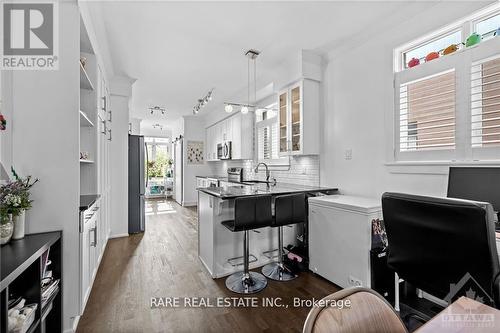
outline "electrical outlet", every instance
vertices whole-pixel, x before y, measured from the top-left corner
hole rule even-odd
[[[363,286],[362,281],[359,279],[352,276],[349,276],[348,281],[349,285],[359,287]]]
[[[346,149],[345,152],[345,160],[352,160],[352,149]]]

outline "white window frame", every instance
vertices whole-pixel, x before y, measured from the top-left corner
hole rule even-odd
[[[442,28],[425,35],[398,47],[394,51],[394,72],[397,72],[407,70],[403,62],[405,53],[436,40],[442,37],[455,32],[461,30],[461,35],[463,41],[474,31],[477,24],[482,21],[496,15],[500,14],[500,2],[497,2],[478,11],[470,15],[445,26]]]
[[[470,163],[500,161],[500,147],[478,147],[472,148],[471,135],[471,67],[473,63],[495,58],[500,56],[500,44],[498,40],[490,39],[476,46],[432,62],[422,64],[409,70],[395,73],[394,82],[394,107],[392,119],[392,154],[389,158],[389,163],[399,162],[406,163],[410,162],[421,163],[434,162],[451,163]],[[400,151],[400,103],[399,86],[403,84],[444,72],[454,69],[456,82],[455,93],[456,97],[455,116],[455,149]]]
[[[259,162],[263,162],[269,165],[283,165],[288,163],[288,158],[284,157],[280,157],[273,159],[259,159],[259,129],[265,127],[270,126],[268,127],[272,129],[270,134],[272,140],[273,135],[272,131],[273,125],[278,124],[279,120],[278,113],[272,118],[268,119],[259,121],[257,121],[257,117],[255,117],[255,159]],[[277,137],[278,142],[276,144],[277,149],[279,155],[279,134]],[[267,106],[268,108],[273,107],[274,104]],[[279,132],[279,125],[278,130]],[[272,141],[271,146],[272,148]]]
[[[485,60],[500,55],[500,46],[497,38],[487,40],[474,47],[460,50],[452,54],[428,63],[424,63],[407,70],[403,61],[405,53],[425,44],[461,29],[463,39],[470,35],[477,23],[496,15],[500,13],[500,1],[469,16],[457,21],[438,30],[399,47],[394,50],[394,108],[387,117],[391,124],[390,129],[392,134],[386,141],[388,146],[386,160],[388,166],[397,165],[445,165],[456,164],[460,165],[500,163],[500,147],[483,147],[472,148],[471,141],[471,102],[470,98],[471,88],[471,65],[476,62]],[[400,122],[399,89],[400,85],[446,71],[454,68],[456,76],[456,100],[455,115],[456,119],[455,132],[455,149],[443,150],[400,151]],[[434,173],[431,170],[423,173]]]

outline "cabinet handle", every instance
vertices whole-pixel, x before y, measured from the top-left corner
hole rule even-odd
[[[106,120],[101,120],[101,122],[103,126],[103,131],[102,129],[101,134],[106,135],[107,131],[107,125]]]
[[[94,235],[93,240],[90,244],[90,246],[95,247],[96,247],[96,236],[95,238],[96,233],[96,229],[95,227],[91,229],[88,231],[93,232]]]
[[[106,111],[107,107],[107,101],[106,96],[104,96],[102,97],[103,101],[103,105],[102,110]]]
[[[112,141],[112,130],[110,129],[107,131],[109,132],[109,136],[108,141]]]
[[[108,121],[111,122],[112,122],[112,111],[111,110],[107,113],[109,113],[109,117]]]
[[[98,242],[97,233],[98,232],[97,225],[96,226],[94,229],[94,247],[96,247]]]

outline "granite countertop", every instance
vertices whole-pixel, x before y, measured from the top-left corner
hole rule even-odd
[[[85,210],[89,208],[100,198],[100,194],[93,194],[89,195],[81,195],[80,198],[80,203],[79,210],[81,211]]]
[[[201,176],[197,175],[196,178],[206,178],[222,180],[226,180],[227,178],[227,176],[217,176],[213,175],[207,176]]]
[[[198,190],[207,194],[223,199],[231,199],[244,196],[261,195],[265,195],[267,194],[276,195],[297,193],[316,192],[336,192],[338,188],[301,185],[282,183],[277,183],[276,185],[258,184],[224,187],[219,187],[199,188]]]

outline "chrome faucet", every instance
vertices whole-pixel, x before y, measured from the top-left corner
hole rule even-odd
[[[268,166],[266,163],[261,162],[259,163],[258,163],[255,169],[255,173],[258,173],[259,169],[260,164],[261,165],[264,165],[266,169],[266,181],[269,182],[270,174]]]

